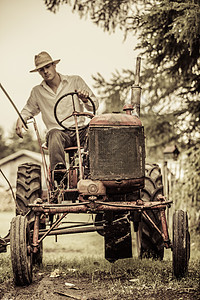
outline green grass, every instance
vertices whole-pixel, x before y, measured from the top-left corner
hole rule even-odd
[[[107,300],[111,294],[111,299],[130,299],[138,293],[138,297],[142,295],[147,299],[154,299],[153,293],[157,294],[165,291],[176,292],[178,291],[183,293],[193,291],[197,291],[199,287],[199,264],[200,266],[199,237],[194,233],[191,234],[191,257],[189,265],[189,271],[187,276],[179,280],[173,277],[172,271],[171,250],[165,250],[165,259],[162,261],[140,260],[135,257],[133,259],[119,260],[112,264],[104,259],[104,249],[103,238],[96,233],[82,233],[84,234],[67,235],[58,237],[58,242],[56,243],[54,237],[47,237],[44,241],[44,253],[43,266],[35,270],[37,275],[39,273],[48,276],[57,269],[60,275],[67,281],[71,278],[81,280],[86,279],[94,286],[107,291]],[[9,246],[8,253],[4,253],[0,254],[0,283],[4,282],[8,279],[12,278],[11,261],[10,263]],[[147,298],[145,293],[150,293],[152,298]],[[161,294],[160,298],[165,299]]]
[[[107,298],[104,299],[114,299],[114,295],[118,299],[131,299],[133,292],[135,296],[138,292],[138,298],[142,293],[145,295],[151,295],[152,297],[147,299],[154,299],[153,294],[165,293],[165,291],[175,293],[197,293],[199,286],[199,261],[193,261],[190,263],[188,275],[178,281],[172,274],[172,261],[158,261],[133,259],[119,260],[112,264],[111,264],[104,259],[100,259],[84,257],[83,258],[71,260],[51,260],[45,261],[43,268],[39,271],[49,274],[55,270],[57,270],[62,277],[66,280],[73,282],[73,278],[80,279],[87,278],[90,283],[96,288],[100,290],[105,289],[107,292]],[[109,298],[109,294],[113,296]]]
[[[10,257],[9,253],[1,253],[0,256],[0,283],[1,283],[7,280],[8,279],[12,278],[13,274],[12,276],[12,270]]]
[[[100,299],[142,299],[141,297],[148,299],[165,299],[163,294],[168,293],[169,299],[171,294],[176,295],[173,299],[195,299],[199,286],[199,279],[200,273],[199,269],[200,259],[191,259],[189,266],[189,271],[187,276],[179,280],[175,279],[172,273],[172,260],[154,261],[145,259],[141,260],[135,258],[129,259],[119,260],[112,264],[107,261],[100,255],[87,255],[83,253],[78,253],[73,257],[68,254],[63,252],[58,255],[52,255],[53,248],[44,251],[44,256],[43,265],[34,269],[34,272],[40,276],[49,276],[56,271],[65,282],[73,282],[78,280],[80,284],[84,279],[92,287],[99,291]],[[4,282],[8,279],[12,278],[12,274],[9,253],[5,254],[0,254],[0,283]],[[66,245],[65,251],[68,251]]]

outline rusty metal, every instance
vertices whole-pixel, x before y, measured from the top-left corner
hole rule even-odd
[[[89,129],[89,137],[90,141],[89,146],[90,174],[90,178],[93,180],[101,180],[105,186],[107,181],[112,181],[106,193],[121,193],[119,192],[128,193],[135,189],[134,187],[135,181],[130,184],[128,180],[136,179],[144,179],[145,167],[145,150],[144,131],[142,126],[136,126],[107,126],[99,127],[91,126]],[[132,119],[132,116],[124,114],[119,114]],[[123,188],[123,184],[129,186],[129,190]],[[112,184],[114,187],[114,191],[109,190]]]
[[[165,247],[168,248],[171,246],[170,243],[167,224],[166,218],[165,211],[164,209],[160,209],[160,218],[162,226],[163,234],[163,238]]]
[[[52,235],[56,235],[71,234],[80,233],[93,232],[101,230],[105,229],[104,228],[103,226],[87,226],[89,227],[79,228],[71,228],[67,229],[67,228],[64,229],[60,228],[53,230],[52,230],[48,232],[48,236]],[[39,236],[41,236],[44,234],[42,233],[41,232]]]
[[[144,187],[144,178],[136,178],[134,179],[118,180],[112,181],[114,180],[102,180],[102,182],[106,188],[111,189],[111,188],[116,190],[116,189],[120,188],[120,190],[124,189],[127,193],[130,189],[131,190],[139,189]]]
[[[124,104],[123,111],[127,112],[126,113],[126,114],[131,115],[133,110],[133,105],[131,104],[126,104],[125,106]]]
[[[149,216],[144,210],[142,213],[150,222],[153,226],[159,233],[164,239],[164,236],[160,229],[159,229]]]
[[[37,247],[38,245],[39,230],[40,220],[40,215],[41,214],[37,213],[35,215],[34,227],[33,236],[33,241],[32,245],[33,249],[33,253],[37,253],[38,249]]]
[[[166,248],[170,248],[172,246],[170,242],[168,230],[167,222],[166,218],[165,209],[160,209],[160,218],[162,226],[163,236],[164,243]],[[157,197],[158,201],[162,201],[160,202],[164,203],[166,202],[166,197],[161,194],[160,193]]]
[[[160,213],[160,217],[162,226],[162,231],[160,230],[149,216],[145,211],[142,211],[142,214],[149,220],[152,225],[162,237],[163,239],[164,244],[165,248],[171,248],[172,246],[169,237],[167,224],[166,220],[165,211],[166,206],[165,208],[159,208]]]
[[[57,220],[52,226],[49,230],[48,229],[46,233],[44,233],[44,235],[38,240],[38,244],[40,244],[45,237],[50,234],[50,233],[55,227],[59,225],[59,224],[62,220],[67,214],[68,213],[62,213],[64,214],[57,219]]]
[[[77,187],[77,176],[78,174],[77,169],[71,168],[70,166],[69,171],[69,176],[68,174],[69,182],[69,189],[72,189]]]
[[[104,126],[102,127],[109,126],[142,126],[140,119],[133,115],[125,114],[112,113],[108,113],[103,115],[95,116],[90,122],[89,127],[99,126],[98,127]]]
[[[51,214],[62,213],[85,213],[89,212],[114,211],[141,210],[156,209],[165,208],[167,204],[171,203],[171,201],[166,201],[165,203],[161,202],[143,202],[143,205],[137,205],[137,201],[127,202],[108,202],[94,201],[90,201],[92,202],[88,202],[79,204],[78,203],[74,204],[70,204],[66,205],[66,204],[61,205],[57,204],[52,204],[50,205],[46,204],[39,205],[41,204],[29,204],[29,208],[30,206],[34,212],[47,213]]]
[[[106,195],[106,189],[102,181],[96,181],[88,179],[78,181],[78,186],[77,186],[79,193],[87,195]]]
[[[72,97],[73,109],[74,113],[73,113],[75,125],[76,132],[77,144],[78,150],[79,166],[79,173],[80,173],[79,175],[80,179],[83,179],[83,170],[82,163],[81,152],[81,148],[79,134],[78,124],[77,117],[75,109],[75,105],[73,95]]]
[[[131,102],[137,113],[139,117],[140,115],[140,107],[141,91],[141,87],[139,86],[140,78],[140,71],[141,61],[141,57],[137,57],[136,63],[136,67],[135,76],[134,84],[131,89]]]

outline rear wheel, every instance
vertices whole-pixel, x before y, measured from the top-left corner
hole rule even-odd
[[[141,258],[149,258],[158,259],[162,260],[164,256],[164,245],[162,236],[158,232],[151,223],[146,217],[142,215],[141,222],[139,223],[139,227],[137,232],[136,237],[138,256]],[[163,191],[162,178],[161,171],[158,165],[154,164],[145,164],[145,185],[141,192],[141,197],[143,201],[156,201],[159,194],[163,195]],[[159,211],[157,210],[148,210],[146,212],[159,229],[162,231],[162,226],[160,218]]]
[[[29,210],[28,204],[33,203],[37,198],[41,197],[41,169],[40,165],[35,164],[31,163],[25,163],[20,165],[19,164],[17,175],[16,196],[16,200],[18,204],[18,207],[16,208],[16,212],[17,216],[18,214],[25,215]],[[34,218],[34,213],[32,212],[26,216],[29,221]]]
[[[179,278],[183,277],[187,272],[188,270],[188,266],[190,255],[190,236],[188,228],[188,218],[187,213],[181,210],[177,210],[173,215],[173,272],[176,277]]]
[[[10,231],[10,249],[12,266],[15,284],[19,286],[28,285],[32,282],[32,263],[31,242],[29,225],[25,216],[18,215],[12,219]]]
[[[34,216],[34,212],[26,213],[30,210],[29,209],[28,204],[34,203],[36,199],[41,197],[41,166],[37,164],[31,163],[26,163],[19,165],[17,175],[16,196],[16,200],[18,205],[16,209],[16,215],[25,215],[27,214],[27,219],[30,225],[30,228],[33,229]],[[43,252],[43,247],[42,242],[38,249],[38,252],[33,254],[33,264],[38,264],[39,266],[42,262]],[[40,224],[40,228],[45,228],[44,224]]]

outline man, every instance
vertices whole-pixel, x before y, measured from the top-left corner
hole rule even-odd
[[[98,106],[98,102],[93,93],[81,77],[76,75],[70,76],[66,75],[62,75],[56,71],[56,64],[58,64],[61,59],[53,60],[49,54],[44,51],[35,56],[35,69],[29,72],[39,72],[43,79],[40,85],[34,87],[28,100],[21,112],[23,118],[27,123],[27,120],[41,112],[43,121],[45,123],[47,130],[47,143],[49,151],[51,171],[60,166],[65,166],[65,155],[64,148],[76,145],[76,134],[74,130],[70,130],[71,127],[75,127],[73,116],[65,121],[65,125],[69,130],[64,130],[56,121],[54,114],[54,108],[55,104],[60,97],[68,93],[77,91],[78,95],[76,102],[76,111],[83,111],[85,106],[87,110],[92,111],[92,106],[87,97],[91,97],[97,110]],[[86,129],[80,129],[84,124],[82,119],[78,117],[78,125],[80,128],[79,135],[81,144],[83,144],[86,136]],[[16,132],[19,137],[23,138],[22,129],[26,129],[21,119],[19,118],[16,124]],[[72,101],[69,100],[63,110],[64,116],[71,115],[73,110]]]

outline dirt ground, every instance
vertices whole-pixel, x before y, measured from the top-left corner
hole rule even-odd
[[[71,300],[75,299],[82,300],[116,300],[120,299],[133,300],[140,300],[169,299],[186,300],[184,299],[195,300],[200,299],[200,293],[193,287],[196,285],[184,284],[182,288],[181,285],[172,284],[168,281],[164,282],[166,277],[161,277],[164,281],[160,280],[160,285],[153,284],[149,285],[139,280],[137,276],[131,276],[124,277],[116,273],[111,274],[107,274],[99,272],[99,275],[92,276],[90,275],[82,275],[78,274],[72,270],[66,273],[55,269],[49,272],[41,268],[33,271],[33,281],[31,285],[23,287],[15,287],[13,279],[9,279],[0,284],[0,299],[5,300],[60,300],[67,299]],[[50,236],[45,249],[45,256],[51,258],[58,255],[58,248],[72,258],[78,256],[88,254],[103,253],[103,245],[100,236],[93,233],[89,233],[86,240],[84,235],[78,235],[77,238],[68,236],[63,238],[59,237],[58,242],[54,244]],[[3,220],[4,215],[9,221],[11,217],[1,214],[0,227],[2,219],[4,223],[10,223]],[[156,276],[149,272],[152,276]],[[84,263],[88,261],[84,260]]]
[[[29,299],[38,300],[38,299],[47,300],[53,299],[54,300],[72,299],[91,300],[102,300],[107,299],[111,300],[120,299],[144,299],[148,300],[161,299],[176,299],[183,300],[187,299],[194,300],[200,299],[200,293],[191,288],[183,289],[175,289],[167,287],[164,289],[159,288],[153,289],[147,286],[135,287],[134,283],[126,280],[112,279],[112,278],[101,281],[102,280],[92,280],[86,277],[82,278],[77,278],[74,276],[69,277],[61,274],[57,277],[51,277],[51,275],[38,272],[34,274],[33,282],[31,285],[24,287],[16,287],[11,279],[0,285],[0,299],[5,300],[25,300]]]

